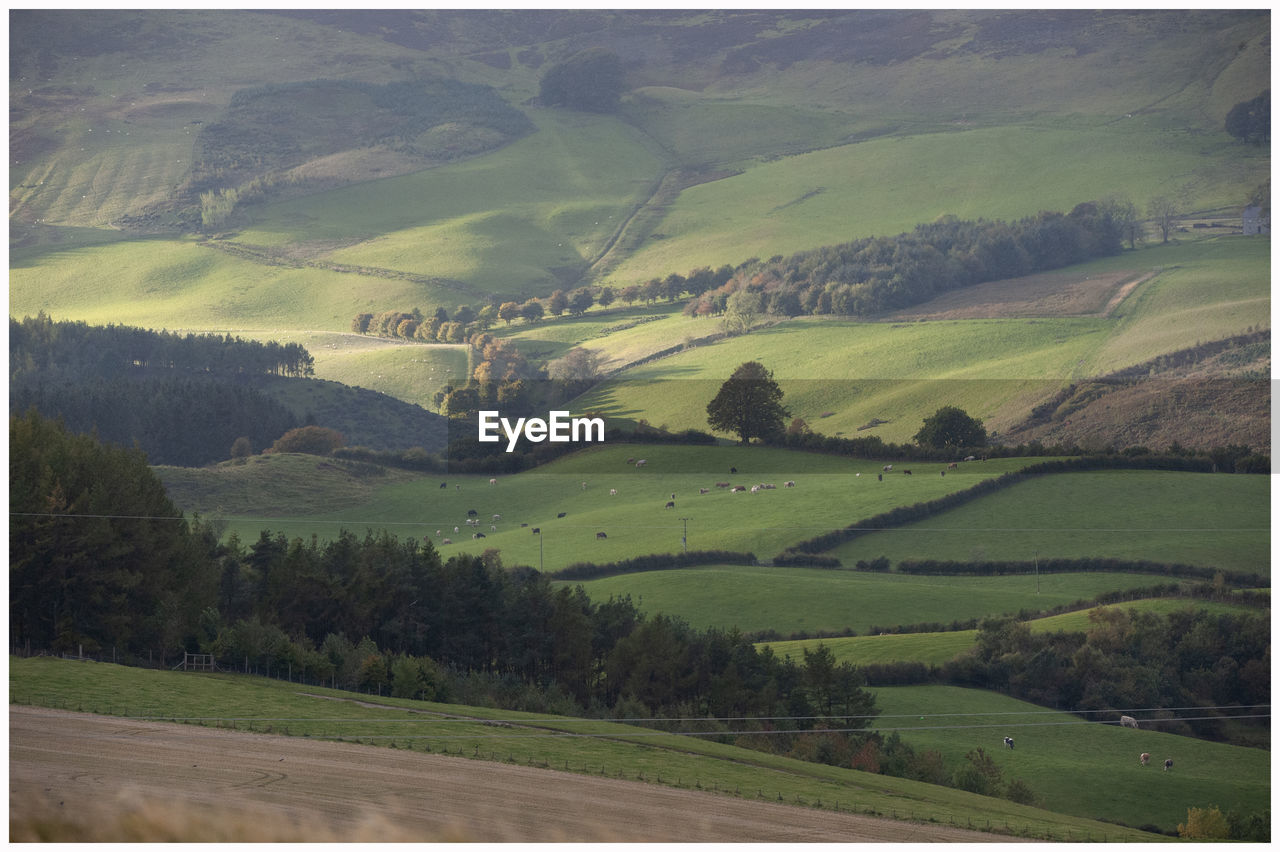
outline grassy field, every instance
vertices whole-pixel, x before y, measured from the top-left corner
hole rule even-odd
[[[680,551],[687,517],[689,549],[751,551],[764,561],[798,541],[887,510],[901,502],[931,499],[1027,464],[1024,459],[995,460],[950,477],[891,478],[876,483],[877,462],[763,448],[619,445],[579,452],[529,472],[499,477],[497,485],[489,485],[489,475],[368,476],[359,492],[349,491],[345,476],[313,473],[331,471],[331,463],[313,456],[278,455],[253,457],[243,466],[229,463],[202,470],[161,469],[161,477],[173,498],[184,510],[224,519],[243,539],[267,528],[292,536],[332,538],[342,529],[386,528],[400,537],[428,536],[444,557],[498,548],[505,563],[530,565],[550,571],[578,561],[609,562],[644,554]],[[735,494],[714,487],[717,480],[735,484],[775,483],[775,490]],[[468,509],[476,509],[485,539],[472,539],[466,522]],[[628,457],[647,458],[645,468],[625,463]],[[297,477],[306,495],[284,487]],[[676,510],[664,508],[674,492]],[[782,488],[787,479],[797,482],[795,489]],[[533,526],[544,530],[540,537],[529,534]]]
[[[1269,576],[1271,551],[1269,478],[1264,476],[1177,473],[1165,471],[1105,471],[1038,477],[922,521],[864,536],[829,551],[847,565],[885,555],[895,562],[907,559],[975,560],[980,559],[1025,561],[1037,558],[1079,558],[1096,556],[1209,566]]]
[[[916,576],[794,567],[711,566],[689,569],[625,574],[580,583],[595,601],[628,594],[641,610],[651,614],[662,613],[683,618],[698,628],[738,628],[745,632],[776,630],[779,634],[852,631],[864,634],[874,629],[926,623],[948,624],[952,621],[1041,610],[1092,598],[1103,592],[1150,586],[1167,580],[1153,575],[1085,573],[1042,575],[1038,584],[1033,576],[979,577]]]
[[[1160,732],[1158,724],[1131,731],[1114,724],[1092,724],[1077,717],[985,691],[946,686],[879,687],[873,691],[884,714],[876,721],[881,730],[898,729],[901,737],[918,751],[939,750],[947,767],[960,766],[966,753],[980,747],[993,758],[1006,780],[1023,779],[1044,807],[1098,819],[1134,825],[1154,824],[1168,831],[1187,820],[1187,808],[1216,805],[1222,809],[1248,812],[1268,810],[1270,799],[1270,759],[1267,751],[1219,744]],[[1152,755],[1151,765],[1141,766],[1137,757],[1144,751]],[[1161,770],[1164,758],[1173,758],[1175,767],[1167,773]],[[1015,749],[1003,749],[1003,736],[1013,736]],[[1096,722],[1116,722],[1113,713],[1096,718]]]
[[[789,656],[800,661],[806,648],[811,651],[820,643],[831,649],[836,660],[857,665],[872,663],[917,662],[933,665],[941,665],[973,647],[977,634],[976,629],[930,633],[892,634],[873,636],[832,637],[823,639],[789,640],[758,643],[760,647],[769,647],[780,656]],[[1162,615],[1188,608],[1205,609],[1214,613],[1257,613],[1256,609],[1214,601],[1189,600],[1185,598],[1155,598],[1110,605],[1104,608],[1133,609]],[[1086,632],[1090,627],[1090,608],[1031,620],[1027,623],[1032,632]]]
[[[44,658],[9,658],[10,696],[15,703],[292,735],[330,738],[455,754],[632,779],[813,806],[848,809],[929,820],[987,825],[1022,833],[1065,840],[1068,830],[1075,839],[1152,840],[1149,834],[935,786],[767,755],[713,742],[614,723],[368,696],[354,702],[352,693],[245,675],[182,673],[133,669],[107,664],[87,665]],[[601,737],[555,736],[556,732],[599,733]],[[484,720],[510,720],[511,727],[495,728]],[[405,710],[418,711],[407,721]]]
[[[960,406],[996,432],[1017,422],[1037,403],[1070,381],[1142,362],[1165,352],[1267,325],[1269,318],[1269,240],[1222,236],[1179,245],[1157,246],[1071,268],[1074,275],[1159,272],[1141,284],[1107,317],[1036,317],[905,322],[856,322],[826,317],[799,318],[695,348],[623,372],[577,401],[578,408],[680,428],[705,428],[705,403],[737,365],[755,359],[773,371],[787,395],[784,400],[793,414],[825,434],[876,435],[897,442],[910,441],[926,415],[947,404]],[[718,321],[671,319],[632,328],[618,352],[634,353],[721,331]],[[583,343],[613,357],[614,334]],[[874,420],[887,421],[871,429],[858,430]]]
[[[937,132],[904,133],[758,164],[742,174],[687,189],[657,228],[667,238],[650,241],[610,275],[609,282],[624,285],[692,268],[742,262],[743,245],[756,246],[758,257],[785,254],[864,236],[900,233],[949,213],[963,219],[1017,219],[1044,210],[1070,210],[1078,203],[1114,193],[1142,200],[1184,189],[1176,175],[1203,173],[1206,179],[1187,189],[1187,210],[1201,210],[1238,205],[1264,179],[1269,162],[1261,152],[1247,153],[1244,162],[1232,159],[1239,148],[1223,134],[1209,142],[1202,136],[1183,133],[1153,134],[1149,124],[1084,126],[1073,119]]]

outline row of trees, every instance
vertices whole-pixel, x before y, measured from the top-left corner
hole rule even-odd
[[[263,376],[311,376],[313,358],[300,344],[263,343],[216,335],[181,335],[121,326],[96,327],[80,322],[54,322],[42,314],[20,321],[10,320],[10,412],[40,411],[45,417],[60,418],[71,431],[96,434],[103,440],[123,446],[139,446],[154,464],[197,466],[225,459],[228,449],[239,439],[256,451],[268,446],[286,431],[299,425],[297,416],[253,384]]]
[[[584,711],[606,712],[622,704],[627,715],[760,716],[875,715],[855,670],[826,656],[807,657],[804,665],[759,651],[738,632],[698,631],[676,618],[642,616],[628,598],[593,603],[581,588],[553,588],[549,578],[530,568],[504,568],[495,551],[443,560],[430,543],[381,533],[342,533],[331,541],[292,539],[265,531],[247,547],[233,535],[221,543],[213,528],[184,520],[139,452],[103,446],[90,437],[71,434],[35,414],[11,419],[11,646],[61,650],[115,648],[120,655],[203,651],[273,669],[289,666],[302,677],[336,676],[315,661],[334,637],[366,637],[386,664],[359,662],[374,684],[387,684],[393,657],[428,658],[444,671],[511,678],[530,684],[556,685]]]
[[[620,301],[629,305],[640,303],[651,304],[663,300],[674,302],[686,294],[698,295],[709,289],[723,285],[733,275],[733,268],[726,265],[714,272],[708,267],[695,270],[687,277],[675,274],[618,289],[602,286],[586,286],[567,291],[559,288],[546,298],[531,298],[521,302],[494,296],[489,303],[477,309],[465,304],[457,307],[451,316],[445,307],[439,307],[429,317],[417,308],[407,311],[391,309],[377,313],[361,312],[352,319],[351,330],[357,333],[430,342],[462,343],[502,322],[508,326],[515,322],[536,323],[548,316],[580,316],[596,305],[604,309]]]
[[[1270,620],[1268,614],[1213,613],[1204,609],[1187,609],[1165,615],[1132,609],[1100,608],[1090,612],[1090,629],[1085,633],[1032,633],[1028,626],[1011,618],[987,620],[980,625],[975,653],[942,668],[948,682],[1001,691],[1043,706],[1086,711],[1149,707],[1216,707],[1266,705],[1270,699]],[[1161,721],[1159,730],[1220,738],[1226,716],[1215,711],[1194,715],[1211,717],[1174,722],[1174,713],[1162,710],[1147,718]]]
[[[1045,212],[1010,223],[984,220],[964,221],[950,216],[895,237],[872,237],[762,261],[750,261],[738,267],[730,281],[693,299],[685,308],[691,316],[723,313],[732,294],[743,290],[759,294],[763,311],[776,315],[827,314],[867,316],[920,303],[943,292],[987,281],[1016,277],[1120,253],[1125,232],[1125,218],[1118,204],[1084,203],[1067,214]]]
[[[227,375],[269,375],[301,377],[314,375],[314,359],[301,344],[257,341],[217,334],[182,334],[117,325],[93,326],[77,321],[54,321],[42,312],[35,317],[25,317],[21,322],[11,317],[9,346],[11,375],[34,373],[108,377],[147,368],[182,372]]]

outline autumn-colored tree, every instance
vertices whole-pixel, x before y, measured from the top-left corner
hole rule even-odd
[[[345,438],[340,432],[324,427],[310,425],[290,430],[276,440],[267,452],[274,453],[304,453],[318,455],[328,455],[334,450],[345,445]]]
[[[512,300],[501,304],[498,310],[498,316],[508,325],[520,316],[520,305]]]

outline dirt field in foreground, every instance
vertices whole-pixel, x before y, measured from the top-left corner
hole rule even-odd
[[[21,706],[9,706],[10,841],[34,840],[87,841],[173,840],[198,841],[273,841],[682,842],[994,842],[1009,838],[957,829],[834,813],[553,771],[381,748],[124,719]]]

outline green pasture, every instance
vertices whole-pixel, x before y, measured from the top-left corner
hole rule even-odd
[[[918,662],[930,665],[941,665],[972,648],[977,637],[977,629],[927,633],[890,634],[873,636],[832,637],[821,639],[789,640],[758,643],[758,647],[769,647],[779,656],[801,660],[806,648],[811,652],[820,644],[829,648],[837,661],[860,665],[875,663]],[[1138,600],[1096,608],[1088,608],[1032,620],[1027,623],[1032,632],[1086,632],[1091,628],[1090,614],[1095,609],[1130,609],[1164,615],[1190,608],[1225,614],[1256,613],[1257,609],[1216,601],[1191,600],[1186,598],[1156,598]]]
[[[666,349],[720,331],[719,325],[682,315],[683,302],[621,307],[613,306],[604,310],[596,308],[579,317],[548,318],[533,324],[520,321],[510,326],[496,326],[491,331],[494,335],[512,340],[526,357],[539,360],[549,360],[560,357],[576,346],[595,350],[604,360],[603,371],[614,371],[628,364]]]
[[[1226,236],[1151,247],[1138,254],[1148,269],[1160,268],[1162,273],[1136,290],[1113,314],[1116,323],[1111,334],[1088,359],[1089,373],[1102,374],[1198,343],[1244,333],[1251,326],[1259,329],[1271,326],[1271,249],[1269,236]],[[1100,270],[1129,268],[1123,263],[1129,254],[1091,264]],[[1178,234],[1181,241],[1188,235]]]
[[[688,735],[669,734],[620,723],[362,695],[281,680],[243,675],[168,672],[37,658],[9,658],[10,695],[12,703],[275,734],[315,737],[550,768],[786,803],[979,828],[1044,839],[1152,840],[1154,835],[937,786],[769,755]]]
[[[705,403],[740,363],[755,359],[771,369],[784,391],[787,408],[820,433],[853,437],[876,435],[893,442],[910,442],[925,416],[944,405],[959,405],[995,432],[1019,422],[1031,408],[1071,381],[1143,362],[1165,352],[1263,327],[1270,321],[1269,238],[1219,237],[1176,245],[1154,246],[1072,268],[1079,271],[1158,270],[1158,275],[1142,284],[1108,317],[1060,317],[912,322],[860,322],[828,317],[797,318],[695,348],[621,372],[576,401],[576,407],[627,420],[643,419],[674,428],[706,428]],[[629,329],[624,351],[636,353],[722,331],[717,319],[672,318]],[[621,338],[606,334],[597,347],[611,355]]]
[[[1026,464],[1022,459],[994,460],[948,477],[926,476],[876,478],[880,463],[759,447],[670,446],[618,444],[583,451],[521,474],[491,476],[428,474],[406,479],[398,474],[372,486],[363,499],[354,503],[339,478],[317,477],[311,497],[296,510],[271,487],[263,494],[260,481],[278,467],[287,470],[326,469],[327,460],[311,456],[257,456],[242,466],[228,463],[182,476],[183,490],[170,492],[183,510],[223,519],[244,539],[266,528],[291,536],[333,538],[342,530],[387,529],[399,537],[428,537],[444,557],[498,548],[505,563],[527,565],[550,571],[581,561],[605,563],[647,554],[679,552],[686,527],[688,550],[746,550],[765,562],[791,544],[907,503],[936,498]],[[714,486],[723,480],[735,485],[774,484],[776,489],[735,493]],[[473,529],[466,525],[469,510],[475,510],[481,525]],[[644,468],[626,462],[626,458],[646,459]]]
[[[727,338],[624,371],[575,401],[576,409],[680,428],[706,429],[706,404],[740,363],[755,359],[770,369],[783,390],[789,411],[823,434],[851,437],[879,436],[887,441],[910,442],[925,417],[943,405],[957,405],[995,429],[1001,419],[1011,422],[1024,415],[1029,406],[1080,375],[1075,366],[1108,338],[1107,321],[1093,318],[1015,319],[896,323],[859,322],[822,317],[789,320],[737,337]],[[721,331],[718,321],[704,318],[686,326],[694,337]],[[652,331],[641,327],[637,334],[659,335],[666,322],[654,322]],[[863,431],[874,419],[885,422]]]
[[[1053,118],[1022,124],[1008,116],[991,127],[888,136],[760,163],[735,176],[685,189],[658,227],[664,238],[650,240],[608,276],[609,283],[623,285],[707,265],[736,264],[750,256],[784,255],[865,236],[898,234],[948,214],[964,219],[1017,219],[1044,210],[1068,211],[1081,202],[1116,194],[1130,197],[1141,208],[1158,195],[1181,195],[1186,210],[1237,208],[1269,174],[1269,156],[1264,149],[1244,150],[1220,130],[1208,135],[1158,131],[1145,122],[1100,124]]]
[[[1094,598],[1101,593],[1143,587],[1169,581],[1165,578],[1146,574],[1081,573],[1042,575],[1039,580],[1029,575],[993,577],[919,576],[810,568],[724,565],[618,575],[580,583],[594,601],[629,595],[643,612],[681,617],[697,628],[737,628],[744,632],[773,630],[780,634],[852,631],[863,635],[876,629],[927,623],[944,624],[986,616],[1015,615],[1024,610],[1035,612]],[[933,654],[932,640],[918,639]]]
[[[606,246],[633,207],[645,199],[660,175],[662,163],[638,132],[612,118],[549,109],[530,113],[538,131],[492,154],[407,175],[368,182],[265,206],[236,238],[249,244],[312,246],[317,255],[338,263],[396,270],[465,281],[480,291],[522,296],[547,295],[558,286],[569,285]],[[556,281],[554,270],[563,269],[569,280]],[[404,308],[408,305],[383,304],[380,309]]]
[[[919,522],[869,534],[842,544],[828,552],[847,565],[885,555],[894,563],[908,559],[1031,561],[1036,559],[1104,557],[1206,566],[1270,576],[1270,477],[1263,476],[1147,471],[1095,471],[1036,477]]]
[[[991,692],[950,686],[875,687],[876,701],[882,712],[875,725],[885,732],[894,730],[917,751],[937,750],[950,770],[962,765],[965,754],[979,747],[994,759],[1005,781],[1022,779],[1036,796],[1038,806],[1079,816],[1136,826],[1152,824],[1169,831],[1187,820],[1187,808],[1211,806],[1248,813],[1269,810],[1271,769],[1268,751],[1221,744],[1162,732],[1158,723],[1148,722],[1137,730],[1118,727],[1116,713],[1084,717],[1053,711]],[[1151,764],[1141,767],[1138,757],[1143,752],[1151,753]],[[1014,750],[1002,746],[1005,735],[1015,739]],[[1173,770],[1162,770],[1166,757],[1174,760]],[[1137,710],[1132,714],[1142,722],[1145,714]]]
[[[9,292],[11,316],[35,315],[42,310],[57,320],[80,320],[97,325],[124,324],[156,329],[236,329],[270,331],[278,336],[309,330],[346,331],[357,313],[436,304],[456,304],[464,300],[455,289],[321,268],[267,265],[218,250],[215,244],[188,239],[158,237],[53,249],[42,247],[14,251],[10,258]]]

